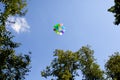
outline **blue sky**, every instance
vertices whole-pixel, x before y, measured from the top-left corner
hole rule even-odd
[[[108,12],[107,9],[114,5],[113,0],[92,0],[94,1],[88,0],[38,0],[29,0],[28,5],[28,12],[25,17],[30,27],[29,32],[26,32],[17,34],[14,32],[16,41],[22,43],[22,45],[16,50],[19,52],[26,53],[29,51],[33,52],[32,53],[31,57],[32,61],[32,64],[31,62],[32,67],[31,71],[27,77],[26,76],[26,80],[50,80],[41,77],[40,72],[41,70],[45,69],[46,66],[50,64],[50,62],[54,59],[53,55],[53,51],[56,49],[71,50],[74,52],[79,50],[82,46],[86,46],[87,44],[91,46],[91,49],[93,49],[95,53],[94,54],[95,58],[97,59],[97,63],[101,65],[101,69],[104,69],[104,64],[107,60],[109,56],[115,52],[119,51],[120,53],[120,47],[119,43],[120,39],[120,27],[113,24],[114,20],[113,14]],[[66,32],[61,36],[57,35],[53,30],[53,26],[58,23],[63,23],[66,28]],[[76,80],[80,80],[82,78],[76,78]]]

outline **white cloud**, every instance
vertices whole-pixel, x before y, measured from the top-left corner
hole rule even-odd
[[[16,17],[10,16],[7,21],[6,24],[7,29],[8,28],[11,27],[12,29],[18,33],[23,32],[29,31],[30,27],[27,22],[25,18],[21,17]]]

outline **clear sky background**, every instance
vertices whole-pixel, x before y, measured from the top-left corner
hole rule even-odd
[[[23,44],[16,50],[19,52],[26,53],[29,51],[33,52],[32,53],[31,58],[32,59],[31,66],[32,66],[31,71],[27,77],[26,76],[26,80],[50,80],[41,77],[40,73],[46,66],[50,64],[50,62],[54,59],[53,55],[53,51],[56,49],[71,50],[74,52],[79,50],[82,46],[90,45],[92,47],[90,48],[94,50],[94,55],[97,60],[97,62],[100,66],[102,70],[104,69],[104,65],[110,55],[117,51],[120,52],[120,27],[113,24],[114,20],[113,14],[108,12],[107,9],[114,5],[114,4],[113,0],[63,0],[29,0],[28,3],[28,12],[25,17],[30,27],[29,31],[23,33],[21,32],[19,33],[13,32],[15,35],[15,39],[18,43],[19,42]],[[56,34],[53,30],[53,26],[58,23],[63,23],[66,28],[66,32],[61,36]],[[80,74],[80,77],[75,80],[80,80],[82,76]]]

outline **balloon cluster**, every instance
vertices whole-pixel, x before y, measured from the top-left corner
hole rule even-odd
[[[65,31],[65,26],[64,28],[63,24],[58,24],[54,25],[54,26],[53,30],[59,35],[63,35]]]

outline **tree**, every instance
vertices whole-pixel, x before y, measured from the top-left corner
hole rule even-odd
[[[117,25],[119,25],[120,23],[120,0],[114,0],[115,5],[108,9],[108,11],[114,13],[115,20],[114,24]]]
[[[31,61],[30,58],[30,56],[25,54],[26,55],[18,54],[16,53],[15,48],[19,47],[20,43],[17,43],[12,40],[14,37],[10,31],[7,31],[6,27],[5,26],[5,22],[6,22],[8,17],[12,15],[13,16],[22,16],[26,11],[27,10],[23,11],[25,6],[26,6],[26,0],[0,0],[0,4],[4,7],[0,8],[0,80],[21,80],[25,79],[25,74],[26,76],[28,71],[29,73],[30,69],[30,65],[29,67]]]
[[[25,15],[26,11],[27,13],[27,9],[25,9],[25,8],[27,4],[26,0],[0,0],[0,4],[2,4],[1,8],[0,9],[0,24],[5,25],[5,23],[8,17],[11,16],[21,16]]]
[[[109,78],[112,78],[112,80],[120,80],[120,56],[119,52],[114,53],[111,57],[110,55],[110,57],[106,64],[105,65],[106,70],[107,74],[108,79]]]
[[[65,52],[62,50],[55,50],[54,55],[55,59],[51,62],[51,65],[46,67],[46,70],[43,70],[41,73],[42,76],[46,78],[49,76],[53,76],[57,78],[57,80],[74,80],[74,77],[77,76],[78,76],[77,70],[78,70],[80,66],[79,61],[79,54],[76,54],[71,51],[69,51],[69,50]]]
[[[42,76],[46,78],[49,76],[53,76],[57,77],[57,80],[74,80],[74,76],[75,77],[80,75],[76,72],[79,70],[81,70],[83,74],[84,77],[82,78],[85,80],[102,80],[103,78],[103,72],[104,71],[100,70],[99,65],[98,65],[94,62],[95,60],[93,56],[93,50],[89,49],[89,47],[87,46],[83,46],[80,50],[76,52],[68,51],[64,52],[63,50],[55,50],[55,52],[54,56],[56,57],[51,63],[51,65],[46,67],[46,70],[43,70],[41,73]]]
[[[103,71],[101,70],[100,69],[99,65],[96,63],[95,62],[94,55],[93,57],[94,51],[89,48],[89,46],[84,46],[76,53],[79,53],[80,57],[80,65],[81,63],[80,68],[81,72],[82,70],[83,78],[85,80],[103,80],[104,79],[103,76]]]

